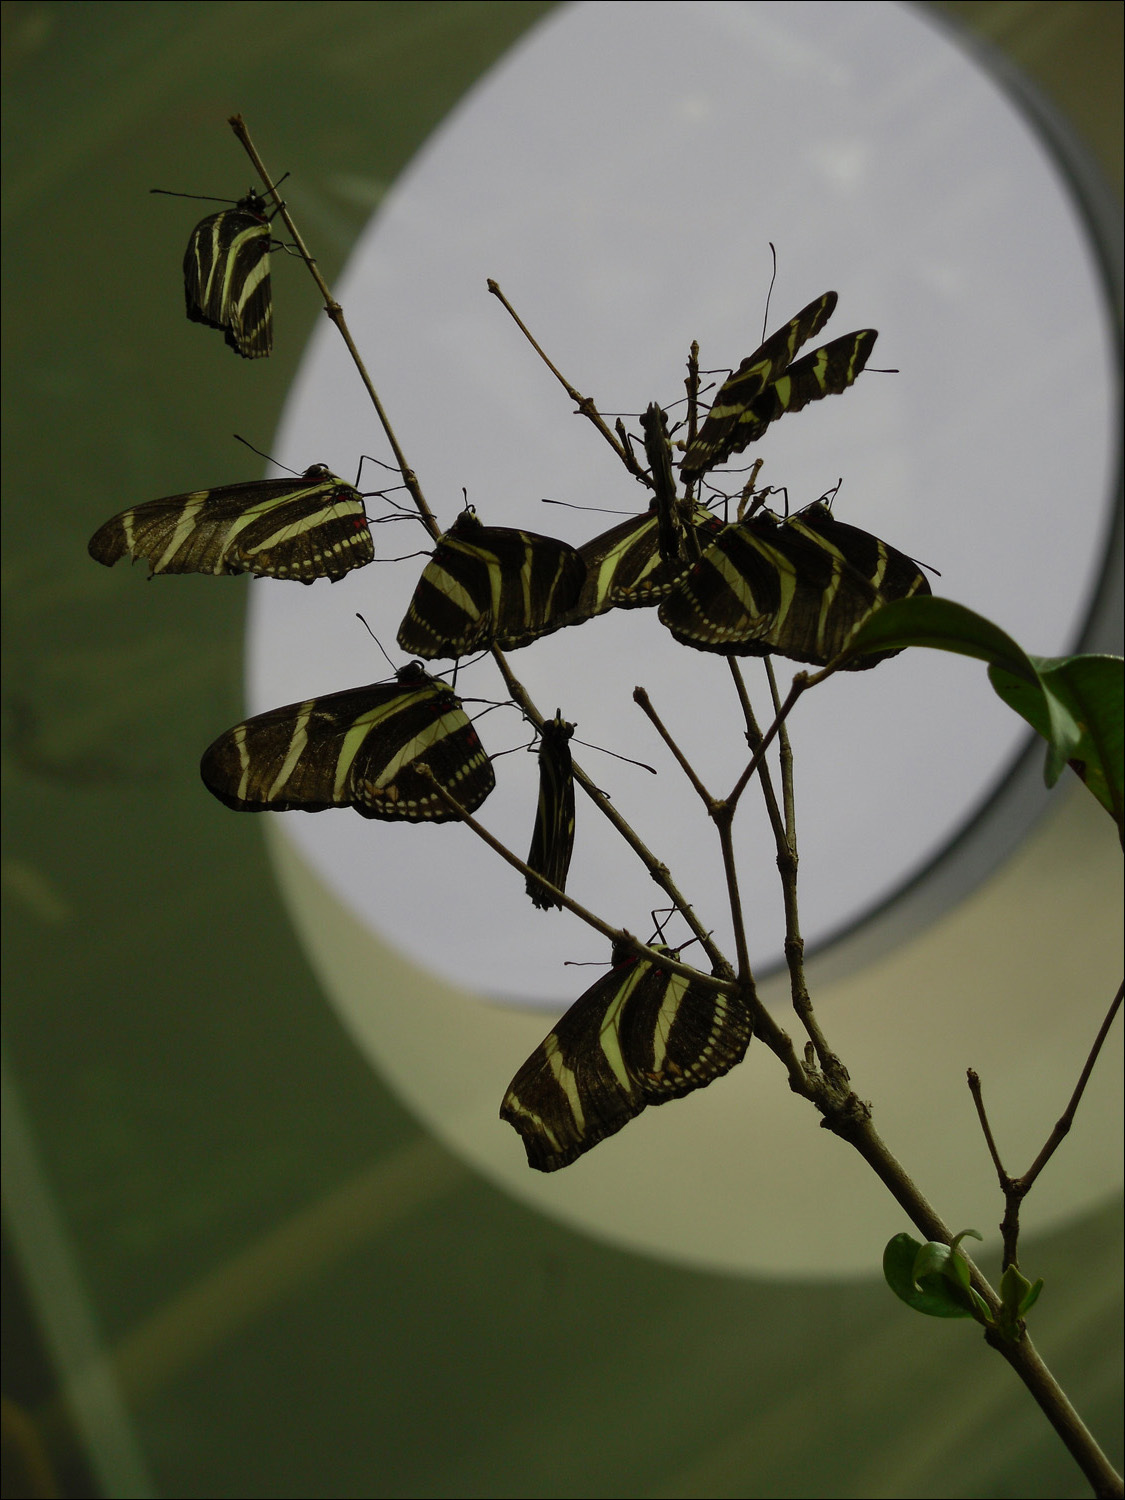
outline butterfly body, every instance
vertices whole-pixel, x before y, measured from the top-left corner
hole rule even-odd
[[[743,1059],[751,1034],[750,1015],[741,1001],[662,967],[656,960],[635,955],[625,946],[614,946],[612,970],[580,997],[518,1072],[504,1098],[500,1115],[522,1135],[530,1167],[546,1172],[565,1167],[602,1140],[615,1133],[650,1104],[660,1104],[705,1086]],[[662,947],[654,950],[674,957],[672,950]]]
[[[150,576],[159,573],[253,574],[310,583],[321,576],[336,581],[374,558],[374,547],[362,496],[350,485],[319,464],[301,476],[233,484],[145,502],[110,519],[94,535],[87,546],[92,558],[110,567],[125,556],[150,562]]]
[[[364,817],[389,821],[436,822],[457,818],[421,766],[469,812],[478,808],[496,784],[491,763],[453,690],[413,663],[398,672],[396,679],[286,706],[252,718],[221,735],[202,756],[201,776],[210,791],[230,808],[241,811],[320,811],[335,807],[352,807]]]
[[[269,261],[271,231],[266,202],[260,195],[252,191],[235,205],[201,220],[191,233],[183,264],[187,318],[222,331],[229,346],[246,359],[267,357],[272,351],[272,304]]]
[[[470,508],[462,512],[450,529],[441,536],[420,579],[397,635],[401,649],[421,658],[454,658],[495,645],[503,650],[515,649],[562,626],[577,601],[586,572],[581,558],[573,548],[557,540],[522,530],[484,526]]]

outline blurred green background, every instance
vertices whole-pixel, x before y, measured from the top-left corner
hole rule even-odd
[[[1008,1369],[964,1325],[923,1324],[895,1304],[881,1282],[801,1285],[700,1274],[611,1249],[545,1220],[487,1185],[418,1128],[346,1039],[295,942],[260,840],[199,792],[199,749],[240,715],[245,585],[189,577],[151,590],[90,563],[84,542],[99,523],[134,500],[194,488],[205,474],[257,478],[258,459],[230,460],[234,429],[268,442],[318,309],[288,288],[274,357],[246,364],[184,318],[175,276],[192,210],[148,195],[149,187],[242,193],[252,178],[224,120],[241,110],[273,170],[293,170],[286,194],[330,281],[389,184],[466,88],[551,6],[519,0],[351,3],[4,4],[4,660],[6,1181],[4,1263],[5,1494],[640,1496],[1084,1495],[1084,1483]],[[1121,5],[1098,0],[933,6],[996,45],[1044,90],[1116,184],[1121,181]],[[1035,1320],[1039,1347],[1120,1464],[1120,1214],[1116,1205],[1027,1249],[1048,1288]]]

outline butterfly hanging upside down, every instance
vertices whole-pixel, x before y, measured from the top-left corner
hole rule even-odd
[[[514,1077],[499,1113],[522,1137],[530,1166],[545,1173],[564,1167],[627,1124],[650,1104],[658,1105],[703,1087],[733,1068],[745,1055],[752,1029],[750,1014],[741,1000],[661,967],[656,959],[636,955],[630,947],[620,943],[613,948],[611,970],[576,1001]],[[676,958],[676,951],[658,946],[653,951]]]
[[[542,875],[560,891],[564,891],[573,849],[575,826],[575,804],[571,754],[569,745],[575,726],[562,718],[561,711],[557,711],[554,719],[543,723],[538,757],[540,783],[533,837],[527,860],[528,867]],[[561,903],[532,878],[527,878],[526,889],[534,906],[543,910],[560,907]]]
[[[234,206],[204,218],[192,231],[183,262],[186,311],[189,319],[223,331],[228,346],[247,359],[266,357],[272,352],[272,302],[269,258],[271,242],[271,226],[265,198],[252,190]]]

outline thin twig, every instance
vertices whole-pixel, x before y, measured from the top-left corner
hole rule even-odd
[[[1002,1191],[1006,1191],[1012,1180],[1003,1166],[985,1109],[979,1075],[970,1067],[967,1071],[967,1081],[992,1161],[996,1170]]]
[[[406,486],[425,524],[435,539],[441,535],[441,529],[427,503],[416,475],[407,462],[384,408],[348,328],[341,305],[335,299],[305,243],[260,156],[241,114],[231,116],[228,122],[248,155],[277,208],[322,296],[326,312],[337,328],[348,350],[376,412]]]
[[[690,347],[685,384],[687,395],[687,448],[691,446],[697,436],[698,426],[698,400],[700,384],[699,349],[698,341],[693,341]]]
[[[440,538],[441,530],[425,499],[416,475],[407,463],[381,401],[349,332],[340,304],[335,300],[273,183],[241,115],[232,116],[229,122],[277,205],[281,215],[321,293],[327,311],[343,337],[378,416],[408,490],[432,537]],[[575,780],[643,861],[656,882],[680,912],[716,967],[730,966],[673,881],[666,866],[660,863],[577,763],[573,768]],[[489,282],[489,289],[497,296],[584,413],[594,421],[629,468],[649,484],[649,478],[630,455],[622,449],[593,407],[593,403],[573,389],[542,351],[495,283]],[[498,649],[492,653],[512,697],[539,729],[544,719]]]
[[[413,767],[431,783],[441,799],[467,827],[503,859],[526,878],[533,877],[564,907],[613,942],[626,944],[640,956],[648,957],[670,971],[700,983],[703,987],[727,994],[739,993],[739,988],[733,980],[717,975],[708,975],[693,967],[655,951],[624,929],[618,929],[607,923],[537,873],[470,814],[435,776],[425,762],[416,762]]]
[[[645,689],[639,686],[634,689],[633,699],[647,716],[691,783],[694,789],[710,812],[718,804],[703,785],[690,763],[677,744],[655,710]]]
[[[1118,990],[1106,1014],[1067,1106],[1029,1169],[1019,1177],[1013,1177],[1004,1168],[985,1108],[979,1075],[971,1068],[967,1070],[968,1084],[1005,1201],[1005,1209],[1000,1225],[1003,1243],[1003,1266],[1018,1265],[1018,1246],[1021,1206],[1038,1176],[1068,1133],[1084,1091],[1113,1022],[1120,1008],[1125,990],[1124,984]]]
[[[646,867],[650,876],[681,915],[707,954],[714,968],[731,972],[729,963],[716,944],[711,933],[697,917],[693,908],[673,879],[667,866],[657,858],[575,759],[572,763],[572,773],[575,781]],[[494,648],[493,654],[512,699],[538,729],[542,728],[544,718],[522,684],[514,675],[504,655]]]
[[[1026,1192],[1032,1185],[1054,1152],[1070,1130],[1075,1114],[1098,1057],[1121,1005],[1125,986],[1123,982],[1112,1001],[1094,1042],[1070,1101],[1032,1165],[1021,1179]]]
[[[587,417],[610,445],[629,471],[636,477],[651,487],[652,480],[630,451],[604,422],[592,398],[583,396],[552,362],[510,303],[495,280],[489,277],[487,284],[489,292],[499,300],[539,356],[576,404],[578,414]]]

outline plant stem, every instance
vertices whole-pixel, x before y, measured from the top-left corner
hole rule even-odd
[[[342,337],[372,403],[405,484],[425,524],[434,538],[440,537],[441,529],[429,507],[415,473],[408,464],[383,406],[348,328],[341,305],[334,298],[314,259],[310,254],[284,202],[273,185],[274,180],[267,171],[241,115],[237,113],[227,121],[248,155],[277,208],[322,296],[326,312]]]

